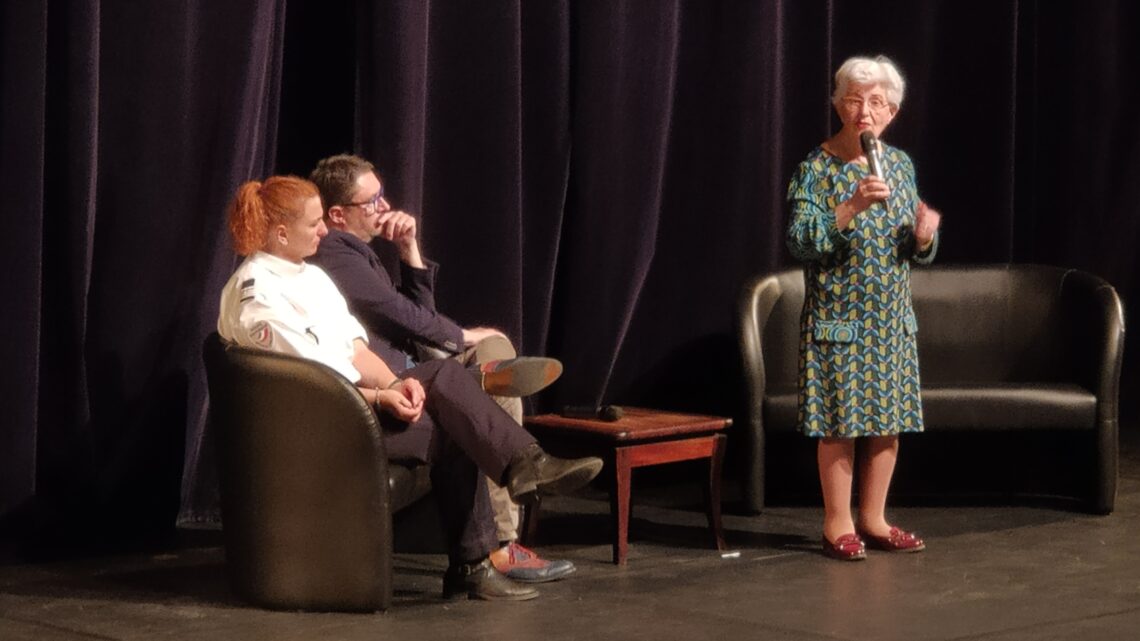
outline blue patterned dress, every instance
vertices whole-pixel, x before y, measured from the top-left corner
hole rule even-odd
[[[891,193],[888,208],[879,203],[856,215],[846,230],[836,229],[835,207],[848,198],[869,171],[865,164],[849,163],[818,147],[800,164],[788,188],[792,217],[786,237],[793,256],[805,263],[805,300],[802,314],[799,365],[799,427],[808,437],[882,436],[923,431],[916,340],[917,327],[912,307],[909,262],[931,263],[939,240],[922,255],[915,255],[914,223],[919,200],[912,161],[903,151],[883,145],[883,167]]]

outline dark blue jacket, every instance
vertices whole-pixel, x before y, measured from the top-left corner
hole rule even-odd
[[[317,253],[307,260],[326,271],[347,301],[351,312],[369,331],[370,347],[398,374],[419,360],[416,354],[415,342],[424,343],[455,354],[463,349],[462,327],[436,310],[433,290],[438,264],[425,260],[426,269],[417,269],[401,262],[400,286],[396,285],[374,250],[365,242],[346,232],[330,228],[328,236],[321,240]]]

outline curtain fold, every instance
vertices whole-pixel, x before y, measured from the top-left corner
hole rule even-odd
[[[788,141],[798,130],[817,131],[825,108],[787,107],[785,30],[789,21],[801,19],[781,4],[727,3],[706,5],[680,4],[682,26],[674,72],[673,104],[667,163],[661,183],[655,254],[638,294],[638,300],[606,393],[609,402],[658,406],[665,402],[679,410],[705,411],[711,406],[731,415],[734,395],[740,391],[733,378],[737,360],[731,316],[740,288],[748,277],[783,265],[783,198],[788,172],[806,148],[796,144],[786,152]],[[735,69],[732,75],[711,75],[709,69]],[[812,98],[826,92],[816,87]]]
[[[4,515],[27,503],[35,494],[40,359],[39,355],[43,265],[42,245],[45,234],[43,213],[45,162],[47,8],[46,0],[0,4],[0,192],[7,219],[18,221],[21,233],[0,234],[0,300],[6,301],[2,329],[6,340],[0,341],[0,388],[6,416],[0,434],[0,515]]]
[[[37,493],[59,495],[66,506],[79,505],[89,497],[69,486],[77,478],[92,479],[98,464],[91,458],[95,445],[88,427],[91,421],[92,382],[89,378],[87,351],[92,303],[89,297],[94,271],[93,261],[96,226],[100,219],[95,203],[99,175],[101,8],[96,1],[72,2],[66,9],[54,3],[48,6],[47,37],[43,51],[46,57],[46,97],[42,215],[43,226],[40,337],[38,356],[40,365],[38,384],[42,394],[39,399],[37,427]],[[62,402],[52,390],[67,390],[68,402]]]
[[[640,303],[642,286],[654,261],[673,121],[674,89],[681,15],[678,2],[657,3],[651,15],[639,11],[639,2],[574,4],[572,54],[573,103],[569,194],[562,236],[562,254],[552,294],[553,319],[549,349],[560,356],[568,370],[578,372],[555,389],[557,401],[585,405],[602,401],[616,360],[624,347],[630,321]]]
[[[274,153],[284,0],[270,0],[238,6],[219,0],[183,3],[177,10],[122,0],[87,0],[83,2],[4,3],[0,90],[4,96],[2,171],[9,230],[4,237],[5,346],[3,476],[0,515],[34,547],[123,545],[169,531],[180,505],[193,506],[192,488],[200,484],[205,389],[199,352],[203,337],[214,326],[218,291],[235,264],[225,231],[224,207],[240,181],[268,173]]]
[[[571,124],[570,63],[570,8],[566,3],[556,2],[537,3],[525,2],[521,4],[521,29],[522,101],[521,106],[521,219],[518,231],[522,241],[522,303],[519,321],[523,332],[520,345],[523,354],[546,353],[553,321],[550,294],[554,289],[568,195],[572,146]]]
[[[192,321],[181,324],[176,340],[184,351],[182,357],[187,377],[184,463],[181,478],[179,524],[217,523],[219,516],[213,447],[207,431],[206,416],[208,401],[200,353],[204,337],[215,329],[221,289],[237,265],[225,221],[225,210],[238,185],[246,180],[261,179],[274,172],[283,66],[286,0],[265,0],[251,6],[234,6],[224,2],[210,0],[211,18],[229,26],[222,32],[197,28],[195,38],[187,43],[187,50],[193,53],[188,89],[207,87],[221,83],[218,92],[209,92],[207,101],[198,96],[188,97],[188,104],[201,111],[190,119],[201,126],[189,135],[199,145],[187,159],[203,159],[208,170],[196,176],[197,183],[188,186],[187,201],[194,222],[185,237],[192,241],[186,258],[190,273],[182,280],[174,316]],[[217,37],[233,48],[220,48],[204,41]]]

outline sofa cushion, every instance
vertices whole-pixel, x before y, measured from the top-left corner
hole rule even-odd
[[[963,430],[1046,429],[1096,429],[1096,398],[1092,393],[1077,385],[1036,383],[1010,384],[987,383],[983,386],[946,386],[924,387],[922,391],[924,421],[928,428]],[[792,431],[796,428],[797,394],[793,392],[766,396],[764,404],[764,417],[766,428],[781,431]]]
[[[942,429],[1088,429],[1095,430],[1097,399],[1091,392],[1075,384],[1059,383],[988,383],[984,386],[934,386],[921,389],[925,424]]]

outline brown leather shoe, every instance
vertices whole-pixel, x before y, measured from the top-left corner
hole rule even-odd
[[[868,547],[875,549],[892,552],[918,552],[925,549],[924,541],[914,533],[905,531],[897,527],[892,526],[887,537],[878,537],[863,531],[862,535],[866,540]]]
[[[471,599],[521,601],[539,597],[539,592],[535,588],[517,583],[508,578],[496,570],[488,558],[478,563],[455,565],[448,568],[444,576],[443,591],[443,598],[452,599],[467,598]]]
[[[504,483],[513,501],[520,504],[533,503],[539,496],[567,494],[584,486],[597,476],[603,465],[603,461],[597,457],[586,457],[574,459],[562,459],[549,455],[536,443],[532,443],[521,451],[515,454],[508,466]]]
[[[511,541],[506,545],[492,552],[489,557],[496,570],[510,579],[524,583],[541,583],[559,580],[575,572],[576,568],[571,561],[562,559],[554,560],[546,560],[533,551],[519,544],[515,541]]]
[[[483,388],[487,393],[494,396],[515,397],[529,396],[547,387],[561,375],[563,368],[561,362],[555,359],[542,357],[520,357],[517,358],[491,361],[480,365],[477,371]]]
[[[848,533],[837,538],[834,543],[830,542],[824,535],[822,538],[822,548],[824,555],[834,559],[846,561],[855,561],[864,560],[866,556],[864,541],[855,533]]]

